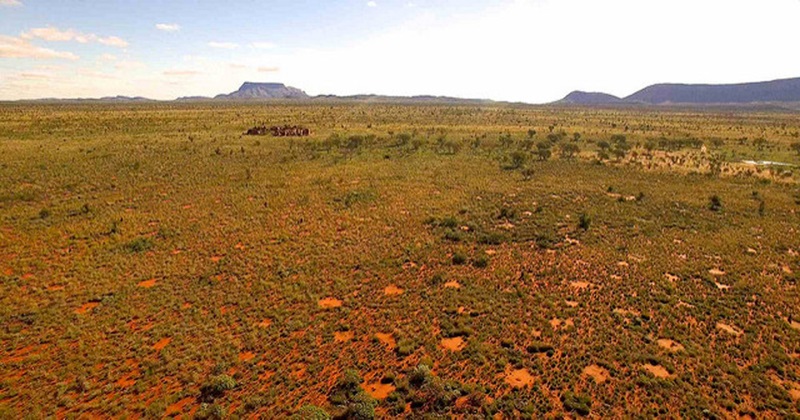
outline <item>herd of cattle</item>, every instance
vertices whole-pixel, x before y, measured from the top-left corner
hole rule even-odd
[[[285,137],[289,136],[296,137],[301,137],[310,135],[310,129],[300,126],[293,126],[289,125],[268,127],[263,125],[248,129],[245,135],[265,135],[270,134],[276,137]]]

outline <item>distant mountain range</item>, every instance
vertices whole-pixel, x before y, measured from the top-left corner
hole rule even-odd
[[[559,104],[594,105],[642,104],[653,105],[716,105],[800,103],[800,78],[792,78],[763,82],[732,84],[658,84],[649,86],[629,96],[622,98],[603,93],[593,93],[574,91],[556,103]]]
[[[177,98],[178,101],[242,100],[247,101],[270,100],[297,100],[330,101],[387,102],[425,102],[448,103],[467,103],[471,104],[490,103],[494,101],[479,99],[469,99],[441,96],[422,95],[418,96],[392,96],[368,94],[343,96],[329,95],[309,96],[303,90],[280,83],[263,83],[245,82],[238,90],[227,94],[221,94],[212,98],[199,96]]]
[[[800,110],[800,78],[793,78],[764,82],[733,84],[658,84],[647,87],[629,96],[622,98],[599,92],[574,91],[553,104],[559,105],[604,106],[620,106],[663,105],[712,107],[727,106],[736,108],[747,107]],[[485,99],[470,99],[442,96],[421,95],[417,96],[355,95],[346,96],[328,95],[310,96],[300,89],[279,83],[266,83],[244,82],[237,91],[212,97],[197,96],[181,97],[175,100],[185,102],[294,100],[327,102],[334,101],[408,103],[436,103],[480,105],[484,104],[503,103]],[[104,102],[113,103],[148,102],[153,100],[141,97],[116,96],[96,99],[58,99],[52,98],[36,100],[36,102],[56,101],[61,102]]]

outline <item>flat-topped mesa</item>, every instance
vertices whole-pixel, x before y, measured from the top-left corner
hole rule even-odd
[[[282,83],[268,83],[248,82],[244,82],[239,89],[239,91],[250,89],[260,88],[271,89],[275,89],[286,88],[286,85]]]
[[[246,100],[269,99],[306,99],[310,97],[303,91],[293,87],[287,86],[282,83],[266,83],[244,82],[238,90],[229,94],[216,95],[215,99],[233,99]]]

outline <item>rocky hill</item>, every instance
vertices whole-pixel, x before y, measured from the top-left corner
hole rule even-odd
[[[625,100],[653,104],[731,104],[785,102],[795,102],[800,101],[800,78],[792,78],[765,82],[715,85],[705,84],[658,84],[647,87],[625,98]]]
[[[296,88],[287,86],[281,83],[263,83],[245,82],[238,90],[229,94],[221,94],[214,97],[214,99],[229,99],[244,100],[267,99],[307,99],[310,97],[303,91]]]
[[[681,105],[731,105],[754,104],[788,104],[800,102],[800,78],[792,78],[763,82],[732,84],[658,84],[649,86],[629,96],[622,98],[603,93],[590,93],[575,91],[556,103],[592,105],[629,103],[630,104],[666,105],[672,104]]]
[[[620,98],[609,94],[597,92],[593,92],[573,91],[560,101],[558,103],[571,104],[605,104],[620,103],[624,101]]]

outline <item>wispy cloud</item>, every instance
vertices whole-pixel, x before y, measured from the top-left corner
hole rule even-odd
[[[28,73],[21,73],[17,75],[19,78],[26,79],[47,80],[51,79],[53,77],[52,76],[48,74],[26,72]]]
[[[249,45],[253,48],[260,49],[272,49],[276,47],[277,46],[273,43],[269,42],[254,42]]]
[[[180,31],[181,27],[179,24],[175,23],[159,23],[155,25],[156,29],[167,32],[175,32]]]
[[[265,67],[258,67],[257,70],[259,72],[276,72],[280,71],[280,68],[278,67],[273,66],[269,67],[263,66]]]
[[[123,60],[125,61],[120,61],[115,64],[115,69],[120,70],[140,70],[146,68],[147,66],[146,64],[138,61],[128,60]]]
[[[43,59],[56,59],[79,60],[78,56],[70,52],[58,51],[33,45],[28,40],[20,38],[0,35],[0,58],[20,58]]]
[[[95,34],[89,33],[87,34],[71,29],[62,30],[55,27],[45,27],[41,28],[33,28],[21,34],[21,38],[28,39],[40,39],[52,42],[59,42],[74,41],[80,43],[98,42],[105,45],[121,48],[127,47],[129,45],[127,41],[115,36],[101,37]]]
[[[235,63],[229,63],[228,67],[232,69],[234,69],[238,70],[245,69],[247,66],[243,64]]]
[[[374,1],[369,1],[365,4],[369,7],[377,7],[377,3]]]
[[[201,73],[199,71],[191,70],[168,70],[163,72],[164,75],[169,76],[188,76],[197,75]]]
[[[209,42],[208,45],[209,47],[221,49],[234,49],[239,48],[239,45],[235,43],[229,42]]]
[[[114,36],[109,36],[111,37],[99,38],[97,40],[98,42],[104,45],[116,47],[120,48],[124,48],[128,46],[128,42],[118,37]]]
[[[115,61],[117,60],[117,56],[110,54],[102,54],[99,58],[100,60],[105,61]]]
[[[23,4],[18,0],[0,0],[0,6],[20,6]]]

